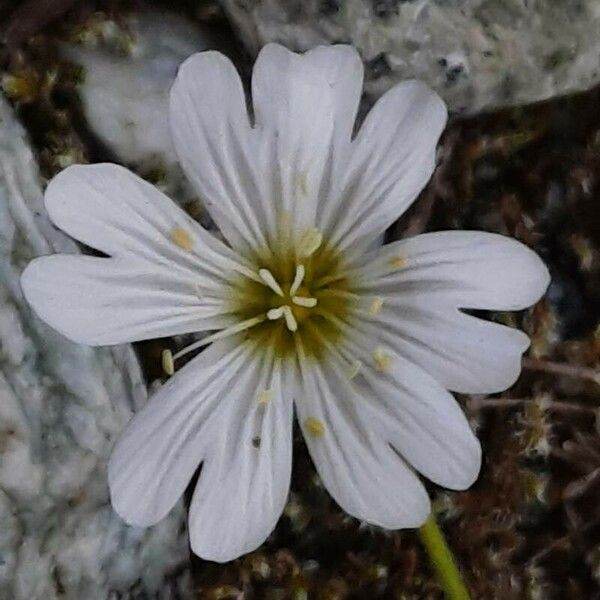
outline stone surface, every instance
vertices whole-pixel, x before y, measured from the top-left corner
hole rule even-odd
[[[588,89],[600,80],[600,3],[596,0],[442,0],[220,0],[249,50],[254,53],[266,42],[276,41],[296,50],[305,50],[316,45],[342,42],[354,44],[360,51],[366,66],[368,96],[374,99],[399,80],[410,78],[422,79],[438,91],[454,112],[471,113],[502,106],[523,104],[578,90]]]
[[[172,13],[148,11],[133,14],[118,22],[102,17],[97,17],[79,27],[75,34],[78,44],[63,46],[63,55],[83,68],[82,81],[78,87],[85,115],[90,128],[117,157],[119,161],[134,166],[143,172],[156,171],[168,184],[182,180],[171,138],[168,117],[168,101],[170,88],[179,66],[188,56],[209,47],[209,35],[184,18]]]
[[[5,100],[0,97],[0,599],[5,600],[25,600],[135,598],[167,598],[190,597],[187,538],[181,506],[156,527],[145,530],[126,526],[110,508],[106,479],[106,462],[113,443],[135,409],[145,402],[146,392],[137,360],[130,346],[97,349],[74,345],[49,328],[32,314],[20,291],[19,277],[25,265],[35,256],[58,252],[78,252],[75,244],[50,224],[44,213],[41,185],[35,160],[23,131]]]

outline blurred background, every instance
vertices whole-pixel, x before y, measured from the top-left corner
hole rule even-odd
[[[31,257],[58,251],[84,251],[50,225],[41,200],[46,181],[71,163],[110,161],[126,165],[162,189],[209,228],[208,217],[177,166],[167,123],[167,95],[179,64],[192,53],[211,48],[228,53],[248,83],[255,53],[269,40],[299,51],[324,43],[353,43],[364,59],[366,78],[362,114],[393,84],[405,78],[422,78],[446,100],[452,116],[441,142],[437,173],[411,209],[389,232],[389,239],[440,229],[480,229],[510,235],[535,249],[549,265],[553,280],[546,297],[532,309],[518,314],[489,313],[488,318],[522,327],[533,339],[521,378],[512,389],[492,397],[460,396],[460,401],[484,446],[484,465],[479,480],[468,492],[454,493],[429,486],[435,509],[475,600],[552,600],[600,598],[600,41],[600,3],[596,0],[176,0],[170,2],[105,0],[0,0],[0,471],[0,596],[1,600],[192,598],[207,600],[378,600],[441,599],[442,595],[414,531],[385,532],[353,520],[334,504],[320,483],[299,434],[295,436],[295,459],[290,500],[275,532],[259,550],[227,565],[207,564],[189,553],[185,520],[187,498],[159,526],[146,530],[126,527],[109,507],[105,464],[117,434],[162,376],[160,355],[166,340],[96,350],[70,344],[35,318],[22,297],[17,278]]]

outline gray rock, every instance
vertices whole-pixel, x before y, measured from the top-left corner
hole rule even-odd
[[[79,91],[85,115],[91,129],[118,158],[120,162],[133,166],[139,171],[160,174],[159,181],[168,193],[181,198],[193,196],[179,168],[170,133],[168,110],[169,93],[179,66],[187,57],[210,46],[209,34],[177,14],[152,11],[135,12],[119,22],[103,17],[97,17],[86,23],[76,34],[79,43],[62,46],[63,56],[82,67],[83,71]]]
[[[108,499],[106,464],[113,443],[135,410],[145,402],[146,392],[138,363],[131,346],[97,349],[73,344],[49,328],[32,314],[20,290],[19,275],[32,257],[57,252],[78,252],[75,243],[53,227],[45,216],[39,172],[24,132],[7,103],[0,96],[0,599],[15,600],[138,598],[166,598],[191,597],[187,542],[181,505],[155,528],[145,530],[126,526],[112,510]]]
[[[220,0],[248,48],[254,54],[265,42],[276,41],[296,50],[306,50],[316,45],[340,42],[355,44],[365,61],[367,80],[366,89],[371,101],[401,79],[417,78],[425,81],[439,92],[453,112],[473,113],[492,108],[533,102],[569,92],[587,89],[600,81],[600,3],[596,0],[529,1],[525,0]]]

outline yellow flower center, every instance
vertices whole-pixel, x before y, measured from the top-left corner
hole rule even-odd
[[[322,243],[322,236],[316,230],[312,230],[295,245],[259,253],[251,260],[256,266],[257,278],[240,275],[234,286],[230,310],[241,323],[254,323],[243,332],[247,338],[264,347],[271,347],[277,357],[285,357],[299,352],[308,357],[318,357],[328,345],[337,343],[342,335],[349,311],[354,301],[351,282],[344,272],[340,255]],[[253,322],[258,318],[260,322]]]
[[[174,354],[166,348],[162,356],[163,368],[168,375],[174,374],[176,362],[191,352],[220,339],[239,334],[278,359],[296,356],[300,359],[320,358],[326,350],[334,348],[348,331],[350,318],[360,312],[359,304],[358,283],[346,269],[340,253],[325,243],[319,230],[311,229],[298,236],[291,235],[288,219],[282,217],[277,240],[267,248],[255,252],[230,280],[229,297],[223,301],[223,313],[232,317],[232,324],[191,344]],[[188,252],[193,249],[193,240],[185,230],[177,226],[171,232],[171,241]],[[383,299],[373,298],[367,314],[373,315],[380,312]],[[361,361],[349,360],[348,377],[354,377],[360,368]],[[197,291],[200,298],[205,292],[199,287]]]

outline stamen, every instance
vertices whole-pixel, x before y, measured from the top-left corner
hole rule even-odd
[[[323,238],[322,234],[319,229],[313,228],[307,231],[304,235],[302,235],[298,243],[298,252],[301,257],[309,257],[321,246]]]
[[[295,317],[290,306],[284,304],[283,309],[283,313],[288,329],[292,332],[297,331],[298,325]]]
[[[397,257],[392,257],[388,262],[388,263],[393,269],[397,269],[398,270],[403,268],[406,267],[407,263],[408,262],[406,258],[402,256],[395,256]]]
[[[259,275],[263,282],[278,295],[282,297],[285,295],[282,289],[275,279],[271,272],[267,269],[263,268],[259,270]]]
[[[168,349],[164,349],[162,352],[162,367],[164,371],[168,376],[172,376],[175,370],[174,365],[174,360],[172,352]]]
[[[259,315],[259,316],[248,319],[224,329],[195,342],[179,351],[173,356],[173,360],[177,360],[192,351],[209,344],[217,340],[225,338],[255,326],[261,323],[265,320],[265,315]]]
[[[318,438],[323,436],[325,432],[325,426],[322,421],[314,417],[309,417],[304,421],[304,425],[307,432],[310,436]]]
[[[381,310],[383,306],[384,302],[382,298],[378,297],[374,298],[370,306],[369,310],[369,314],[372,316],[376,316]]]
[[[258,393],[257,398],[258,403],[263,406],[269,404],[273,397],[273,392],[269,389],[265,389]]]
[[[190,234],[182,227],[177,225],[171,230],[170,235],[171,239],[177,246],[186,251],[191,251],[193,247],[194,243],[192,238]]]
[[[316,306],[318,302],[316,298],[309,297],[293,296],[291,301],[296,305],[308,308],[312,308]]]
[[[381,348],[377,348],[373,353],[373,358],[375,363],[375,367],[378,372],[384,373],[388,371],[393,361],[392,357],[386,352]]]
[[[350,368],[348,370],[347,374],[349,379],[351,380],[355,378],[358,374],[362,368],[363,364],[360,360],[356,359],[350,364]]]
[[[294,296],[300,287],[303,281],[305,274],[305,269],[304,265],[300,264],[296,267],[295,277],[289,292],[290,296]]]

